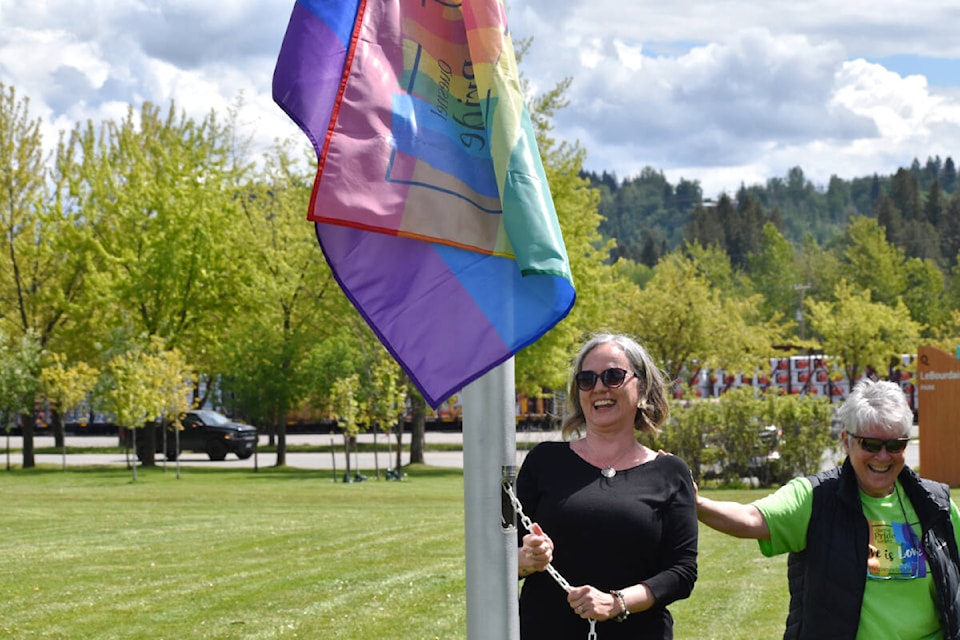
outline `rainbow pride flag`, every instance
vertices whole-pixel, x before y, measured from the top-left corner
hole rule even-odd
[[[329,266],[348,297],[433,407],[540,337],[568,314],[576,299],[569,263],[524,99],[501,0],[297,0],[274,70],[273,99],[304,131],[317,151],[318,168],[308,213]]]

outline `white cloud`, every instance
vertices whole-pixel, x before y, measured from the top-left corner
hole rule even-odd
[[[671,178],[700,179],[707,196],[784,175],[791,167],[800,165],[808,177],[824,185],[832,173],[848,178],[892,171],[918,157],[956,155],[960,146],[960,78],[951,86],[930,86],[921,75],[903,77],[869,60],[902,54],[960,58],[960,40],[955,37],[960,8],[929,0],[849,0],[802,0],[775,6],[753,0],[612,1],[507,0],[508,17],[514,38],[534,37],[531,48],[521,61],[521,72],[539,92],[570,76],[569,107],[556,115],[554,136],[580,142],[588,153],[587,168],[628,177],[651,165]],[[58,130],[70,129],[76,121],[115,119],[148,100],[164,107],[171,99],[191,117],[202,118],[213,108],[221,115],[242,93],[246,106],[238,118],[250,124],[256,147],[263,150],[276,138],[304,138],[271,99],[271,75],[294,0],[237,0],[226,4],[178,0],[118,0],[102,2],[0,0],[0,80],[31,100],[31,112],[44,120],[45,138],[53,145]]]

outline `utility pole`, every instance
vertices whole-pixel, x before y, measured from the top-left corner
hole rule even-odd
[[[800,336],[801,340],[805,340],[805,317],[803,311],[803,304],[804,292],[812,286],[812,285],[808,283],[806,284],[794,284],[793,286],[794,290],[798,292],[799,298],[799,305],[796,314],[796,320],[798,321],[800,329]]]

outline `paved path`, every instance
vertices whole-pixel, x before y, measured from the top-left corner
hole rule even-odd
[[[338,434],[293,434],[286,437],[288,446],[308,444],[336,447],[335,453],[325,452],[301,453],[287,451],[286,466],[295,468],[346,471],[342,437]],[[431,466],[451,468],[463,468],[463,450],[450,451],[431,450],[431,444],[462,444],[462,434],[458,432],[427,432],[424,463]],[[240,460],[230,453],[224,461],[211,461],[205,453],[184,452],[179,461],[182,466],[194,466],[214,468],[249,468],[274,466],[277,459],[275,453],[259,453],[246,460]],[[389,454],[385,435],[377,435],[379,453],[367,452],[351,454],[351,469],[359,468],[367,472],[378,468],[383,472],[394,465],[396,453]],[[65,466],[127,466],[127,457],[121,453],[99,453],[67,454]],[[67,447],[117,447],[120,440],[115,436],[67,436]],[[517,442],[537,442],[545,440],[561,441],[560,432],[517,432]],[[37,465],[62,466],[65,462],[62,454],[36,454]],[[9,463],[15,466],[21,466],[21,438],[10,436],[9,448],[18,450],[10,452]],[[919,440],[913,439],[906,449],[907,464],[916,469],[919,463]],[[8,465],[7,438],[0,437],[0,470]],[[53,437],[44,435],[35,438],[35,448],[53,448]],[[365,433],[358,436],[359,443],[373,445],[373,434]],[[834,456],[824,457],[824,467],[834,467]],[[517,465],[521,463],[526,451],[522,449],[517,451]],[[402,456],[403,464],[409,464],[409,452],[405,451]],[[410,444],[410,434],[405,432],[403,441],[406,446]],[[260,436],[260,446],[268,444],[267,436]],[[157,465],[163,464],[163,456],[158,456]],[[390,438],[390,447],[395,447],[395,438]],[[168,468],[177,464],[167,460]]]
[[[346,467],[342,436],[338,434],[292,434],[287,436],[288,448],[297,445],[322,445],[335,448],[335,452],[286,452],[287,467],[344,471]],[[205,453],[183,452],[179,461],[182,466],[197,466],[215,468],[250,468],[275,466],[276,453],[259,453],[244,461],[230,453],[224,461],[211,461]],[[458,432],[426,432],[425,464],[438,467],[463,468],[463,450],[450,451],[431,450],[431,444],[462,444],[462,434]],[[388,453],[388,441],[385,435],[378,435],[376,442],[380,453],[365,452],[351,453],[351,469],[374,470],[379,467],[381,473],[393,466],[396,458],[395,437],[390,437],[389,444],[393,453]],[[101,453],[71,453],[66,455],[66,466],[125,466],[129,463],[124,452],[105,452]],[[67,447],[89,448],[96,447],[118,447],[118,436],[69,436],[65,439]],[[517,442],[537,442],[543,440],[561,440],[559,432],[517,432]],[[18,466],[22,465],[22,440],[18,437],[9,437],[11,451],[9,459],[11,465]],[[62,454],[35,454],[35,460],[38,465],[62,466],[65,462]],[[53,448],[53,436],[36,436],[34,443],[35,448]],[[0,438],[0,468],[5,468],[7,461],[7,438]],[[359,443],[373,446],[373,434],[365,433],[358,436]],[[402,456],[403,464],[409,464],[409,452],[405,450]],[[260,447],[268,444],[268,436],[260,436]],[[410,445],[410,434],[405,432],[403,441],[406,446]],[[521,462],[526,450],[518,451],[517,465]],[[157,455],[157,465],[163,464],[164,457]],[[165,461],[168,467],[175,466],[177,462]]]

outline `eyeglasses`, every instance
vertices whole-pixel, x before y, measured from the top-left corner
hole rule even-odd
[[[862,449],[867,452],[874,454],[879,452],[882,448],[886,448],[888,453],[899,453],[904,451],[909,441],[909,437],[905,437],[885,440],[877,438],[862,437],[848,432],[850,436],[858,440]]]
[[[582,370],[575,375],[575,380],[579,389],[583,391],[589,391],[594,388],[598,377],[607,388],[616,388],[623,385],[628,375],[636,375],[621,368],[610,368],[599,373],[589,370]]]

